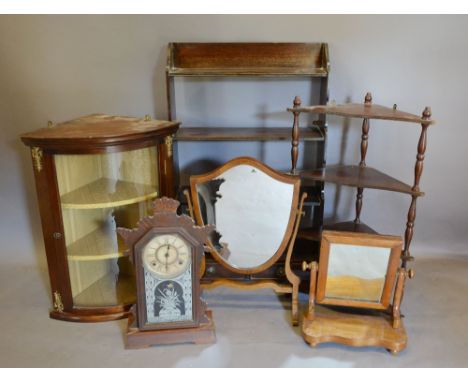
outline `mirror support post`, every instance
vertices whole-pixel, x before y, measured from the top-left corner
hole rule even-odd
[[[195,218],[192,203],[190,195],[190,193],[186,188],[183,192],[183,193],[186,198],[188,206],[190,216],[195,222]]]
[[[315,317],[315,298],[317,281],[317,277],[318,265],[315,261],[308,264],[304,260],[302,266],[303,271],[310,269],[310,281],[309,300],[308,311],[306,317],[307,320],[313,320]]]
[[[398,271],[396,286],[392,310],[393,321],[393,325],[392,325],[394,329],[398,329],[401,324],[401,312],[400,308],[403,295],[405,281],[407,273],[406,269],[400,268]]]
[[[298,299],[300,279],[292,270],[290,265],[293,248],[299,227],[301,218],[303,214],[303,207],[304,201],[308,194],[304,192],[301,197],[297,211],[295,225],[289,242],[285,264],[285,273],[288,280],[292,285],[292,322],[294,326],[297,326],[299,322],[298,303]]]
[[[183,192],[183,193],[186,198],[190,216],[196,223],[196,221],[192,204],[190,193],[186,188]],[[201,259],[200,270],[200,279],[204,276],[206,268],[206,262],[205,258],[206,246],[204,246],[204,250],[203,255]]]

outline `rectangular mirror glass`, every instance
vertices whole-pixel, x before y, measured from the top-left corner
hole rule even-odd
[[[364,246],[360,245],[338,244],[332,243],[330,247],[327,279],[325,289],[325,298],[359,300],[363,301],[378,302],[381,300],[391,250],[388,248]]]
[[[392,295],[397,271],[401,260],[402,246],[403,242],[401,237],[382,235],[374,233],[323,230],[322,235],[316,294],[316,303],[361,308],[388,309]]]

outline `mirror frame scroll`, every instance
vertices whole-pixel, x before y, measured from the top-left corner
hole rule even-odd
[[[276,171],[256,159],[249,157],[240,157],[231,160],[214,170],[205,174],[199,175],[192,175],[190,178],[190,185],[193,210],[197,224],[201,225],[205,224],[202,218],[200,205],[198,200],[197,185],[207,182],[216,178],[231,168],[241,165],[249,165],[259,170],[278,181],[293,185],[293,195],[289,217],[289,219],[284,236],[277,250],[268,260],[256,267],[247,268],[235,267],[228,263],[216,249],[210,241],[206,243],[214,259],[224,267],[235,273],[246,275],[250,275],[262,272],[273,266],[285,252],[292,236],[298,208],[300,189],[300,178],[296,176],[287,175]]]
[[[355,232],[331,231],[324,230],[322,234],[320,253],[320,260],[318,270],[318,276],[316,294],[316,303],[321,304],[373,309],[384,310],[389,307],[395,282],[399,264],[401,257],[403,241],[401,237]],[[390,249],[390,253],[387,266],[382,294],[379,302],[341,298],[334,298],[326,297],[326,287],[328,272],[328,267],[331,244],[345,244],[361,246],[378,247]]]

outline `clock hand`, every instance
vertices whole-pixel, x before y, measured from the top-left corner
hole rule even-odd
[[[165,265],[166,273],[168,268],[168,263],[169,251],[168,253],[169,249],[169,245],[168,248],[165,254],[165,258],[166,262]]]

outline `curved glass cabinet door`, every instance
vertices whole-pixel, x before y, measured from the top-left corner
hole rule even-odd
[[[70,282],[74,307],[103,307],[133,304],[136,299],[134,272],[129,260],[125,255],[125,246],[116,233],[116,226],[134,227],[139,219],[151,212],[151,202],[158,194],[158,155],[156,146],[141,149],[105,154],[55,155],[56,174],[59,190]]]

